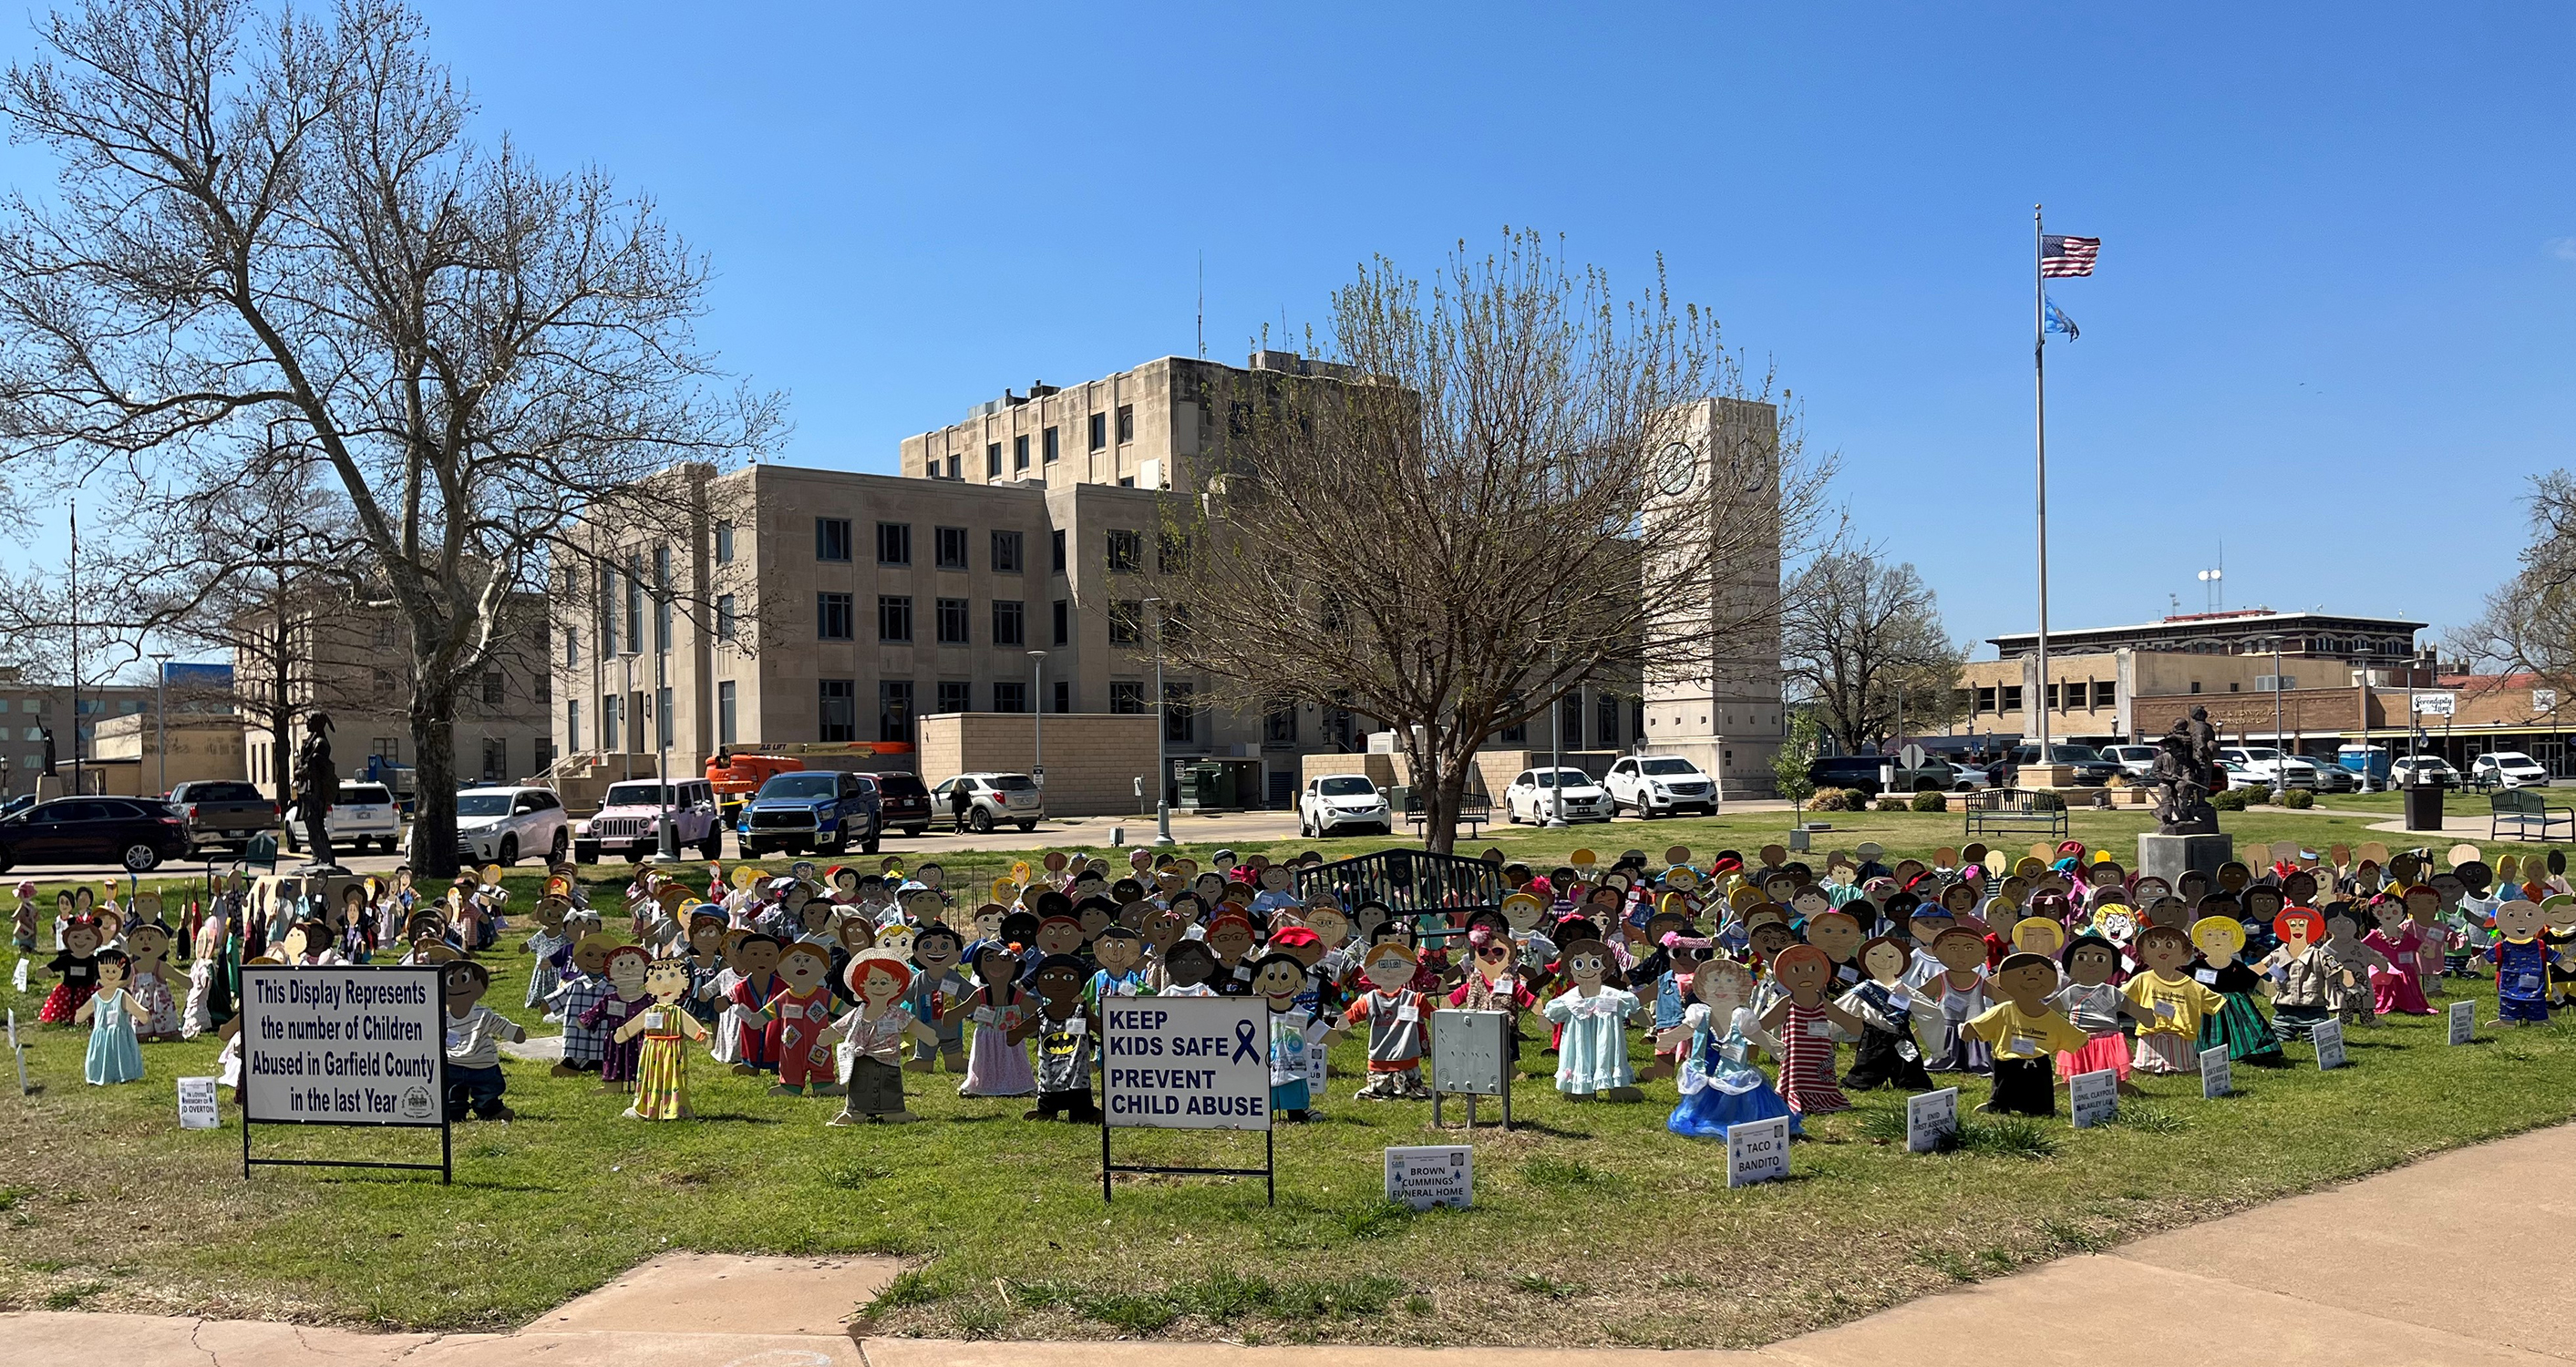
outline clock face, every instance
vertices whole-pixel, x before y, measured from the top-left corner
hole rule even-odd
[[[1692,488],[1698,478],[1698,463],[1696,453],[1689,444],[1677,441],[1667,445],[1658,456],[1660,484],[1666,494],[1676,496],[1686,493]]]

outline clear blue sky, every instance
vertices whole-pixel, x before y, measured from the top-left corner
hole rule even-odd
[[[433,46],[472,84],[486,123],[550,166],[592,161],[654,195],[719,270],[708,334],[735,370],[792,396],[790,462],[891,471],[898,441],[1035,378],[1067,383],[1194,348],[1194,260],[1205,251],[1208,354],[1237,362],[1257,329],[1319,321],[1328,290],[1373,252],[1428,269],[1454,238],[1490,243],[1502,224],[1542,227],[1635,285],[1664,252],[1679,296],[1714,307],[1733,343],[1772,360],[1803,402],[1813,440],[1843,453],[1843,488],[1861,529],[1922,569],[1961,639],[2029,628],[2031,615],[2030,205],[2046,200],[2052,229],[2104,238],[2100,275],[2056,288],[2084,340],[2050,347],[2055,624],[2114,624],[2200,605],[2194,574],[2225,550],[2229,601],[2461,621],[2513,565],[2524,476],[2563,463],[2576,422],[2575,10],[2558,6],[2078,8],[1474,5],[1039,7],[432,3]],[[0,163],[17,183],[49,172],[19,148]]]

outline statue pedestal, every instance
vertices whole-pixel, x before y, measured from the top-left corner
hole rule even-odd
[[[2139,857],[2137,873],[2160,878],[2176,889],[2184,873],[2196,870],[2215,879],[2219,867],[2233,859],[2233,837],[2225,834],[2169,835],[2151,833],[2139,835]]]

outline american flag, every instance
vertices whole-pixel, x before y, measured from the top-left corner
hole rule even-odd
[[[2042,234],[2040,272],[2043,277],[2078,277],[2091,275],[2100,249],[2100,239]]]

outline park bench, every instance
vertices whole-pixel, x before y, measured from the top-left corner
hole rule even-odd
[[[2062,838],[2068,833],[2066,804],[2053,793],[2017,788],[2000,788],[1962,795],[1965,814],[1965,836],[1974,837],[1989,833],[2023,831],[2042,832]]]
[[[2490,839],[2510,835],[2518,839],[2528,838],[2549,839],[2555,826],[2567,826],[2571,838],[2576,838],[2576,806],[2549,807],[2541,791],[2531,789],[2506,789],[2490,795],[2491,817]]]
[[[1469,826],[1471,835],[1480,835],[1482,826],[1491,821],[1492,807],[1489,797],[1469,792],[1460,798],[1457,822]],[[1404,816],[1407,822],[1418,830],[1424,824],[1425,816],[1420,794],[1409,791],[1406,796]]]

